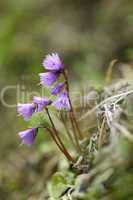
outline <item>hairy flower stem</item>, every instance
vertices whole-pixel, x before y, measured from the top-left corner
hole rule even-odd
[[[56,137],[55,136],[55,135],[51,129],[50,128],[46,128],[46,129],[50,134],[52,138],[58,147],[59,149],[70,162],[75,163],[75,161],[68,152],[61,147]]]
[[[79,149],[75,143],[71,134],[68,128],[62,115],[62,112],[61,114],[61,119],[64,126],[66,130],[66,132],[68,136],[68,137],[70,140],[72,144],[78,153],[79,151]]]
[[[69,91],[68,76],[66,71],[64,70],[63,72],[64,78],[66,82],[66,89],[68,93],[68,98],[71,110],[70,111],[70,116],[73,121],[74,121],[76,128],[78,132],[79,138],[82,139],[83,139],[83,136],[81,132],[78,124],[74,113],[73,108],[70,97],[69,92]]]
[[[59,145],[58,146],[60,149],[68,159],[69,161],[74,162],[75,162],[75,161],[69,153],[65,147],[61,139],[58,135],[58,133],[57,129],[56,129],[53,121],[48,110],[48,108],[45,108],[47,114],[51,124],[54,132],[53,137],[55,138],[53,138],[57,145],[58,142]]]
[[[76,144],[76,148],[79,154],[80,153],[82,152],[79,142],[78,137],[76,133],[76,128],[74,124],[74,122],[71,117],[70,115],[70,117],[72,126],[75,140]],[[71,113],[68,114],[71,115]]]

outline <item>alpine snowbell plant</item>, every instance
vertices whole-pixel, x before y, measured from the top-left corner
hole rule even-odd
[[[19,115],[23,117],[25,121],[31,121],[33,117],[35,119],[36,115],[44,116],[44,114],[46,114],[49,120],[49,124],[48,124],[44,122],[42,124],[42,118],[40,119],[41,121],[34,126],[24,131],[18,133],[18,134],[21,139],[23,144],[30,146],[33,144],[38,133],[38,129],[42,128],[46,130],[50,135],[53,140],[56,144],[59,149],[71,163],[75,163],[76,162],[75,158],[73,158],[66,148],[63,141],[60,136],[59,132],[56,127],[49,110],[49,107],[52,106],[58,111],[63,112],[61,113],[66,112],[69,114],[69,119],[70,117],[72,131],[70,131],[66,124],[65,119],[64,122],[65,126],[67,135],[68,135],[70,141],[75,149],[79,154],[83,152],[82,151],[80,145],[80,140],[84,138],[83,137],[75,116],[73,108],[70,97],[69,90],[68,75],[67,70],[66,70],[62,61],[57,53],[54,53],[47,55],[42,64],[45,70],[45,72],[39,74],[40,78],[40,84],[44,87],[51,89],[51,96],[48,98],[44,97],[40,97],[34,96],[32,102],[25,104],[18,104],[17,109]],[[52,100],[53,98],[54,96],[54,100]]]

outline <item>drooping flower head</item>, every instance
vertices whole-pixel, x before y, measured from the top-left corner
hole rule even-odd
[[[57,95],[59,94],[63,87],[63,83],[59,83],[52,89],[51,94],[56,96]]]
[[[51,100],[49,100],[43,97],[42,98],[40,97],[35,96],[33,100],[33,101],[37,106],[37,112],[41,112],[43,109],[43,108],[48,106],[51,102]]]
[[[18,133],[19,137],[22,139],[22,143],[27,145],[30,146],[32,145],[35,139],[37,133],[37,129],[33,128],[29,129],[28,129],[24,131]]]
[[[63,65],[61,60],[58,54],[56,53],[51,53],[53,54],[48,54],[44,60],[43,59],[43,64],[44,68],[50,71],[61,71],[63,69]]]
[[[65,110],[70,111],[71,110],[69,101],[68,96],[66,91],[63,91],[58,98],[58,99],[53,102],[53,106],[58,110]]]
[[[51,87],[53,83],[57,80],[58,76],[58,73],[48,72],[44,73],[40,73],[39,75],[40,77],[40,81],[41,85],[45,86],[49,88]]]
[[[32,104],[29,103],[27,104],[18,104],[17,109],[18,112],[20,116],[23,116],[24,120],[27,121],[29,120],[33,113],[33,111],[34,113],[36,108],[35,104],[31,103]]]

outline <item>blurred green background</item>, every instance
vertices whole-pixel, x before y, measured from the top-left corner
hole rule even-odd
[[[93,85],[103,85],[106,70],[111,60],[116,58],[121,62],[125,62],[131,65],[133,61],[133,1],[127,0],[61,0],[2,0],[0,2],[0,89],[2,94],[4,87],[22,85],[21,92],[25,87],[27,91],[39,91],[39,86],[37,85],[39,81],[38,73],[43,71],[42,62],[45,55],[51,52],[59,52],[69,70],[70,77],[74,84],[86,81],[90,81]],[[14,168],[21,172],[21,162],[23,166],[24,161],[31,158],[31,149],[19,146],[20,141],[17,135],[18,131],[23,130],[26,126],[21,119],[17,118],[16,108],[9,108],[3,105],[2,101],[0,101],[0,131],[1,135],[0,144],[0,174],[0,195],[2,199],[9,199],[8,195],[16,192],[14,197],[10,196],[10,199],[23,199],[20,194],[22,189],[25,191],[24,187],[25,181],[19,187],[14,180]],[[6,102],[10,104],[16,104],[16,90],[8,89],[4,96]],[[4,172],[6,166],[9,170]],[[121,76],[121,71],[116,72]],[[35,147],[32,147],[35,152]],[[34,186],[34,179],[32,183]]]

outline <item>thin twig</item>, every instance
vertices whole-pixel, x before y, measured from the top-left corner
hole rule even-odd
[[[129,139],[133,142],[133,135],[123,126],[117,123],[116,122],[113,126],[117,129],[122,133],[123,133],[124,136]]]
[[[102,123],[99,134],[98,145],[98,149],[100,149],[103,143],[102,144],[103,140],[102,142],[103,136],[103,132],[105,124],[105,120],[106,121],[104,116]]]
[[[97,105],[86,113],[85,115],[81,117],[78,121],[84,120],[84,119],[90,115],[96,110],[100,107],[104,105],[104,104],[109,102],[115,99],[120,97],[129,95],[133,93],[133,90],[129,90],[129,91],[116,95],[110,97],[104,100]]]
[[[113,69],[115,65],[118,61],[119,60],[115,59],[114,60],[113,59],[109,65],[108,70],[107,68],[106,79],[105,80],[108,85],[111,84],[113,77],[112,78],[113,73]]]

